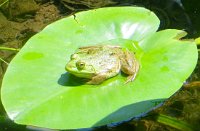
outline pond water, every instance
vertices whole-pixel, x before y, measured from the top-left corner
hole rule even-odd
[[[9,9],[10,13],[6,13],[6,7],[1,9],[4,15],[0,12],[0,46],[4,46],[17,48],[21,48],[29,38],[41,30],[47,25],[52,22],[65,16],[81,10],[86,10],[103,6],[140,6],[145,7],[155,12],[161,21],[161,24],[159,30],[170,28],[179,29],[184,30],[188,32],[187,38],[195,38],[200,36],[200,2],[197,0],[129,0],[103,0],[103,2],[93,2],[96,0],[83,0],[76,3],[71,2],[71,0],[49,1],[50,0],[43,1],[39,0],[35,0],[37,3],[32,3],[34,8],[32,10],[24,9],[24,12],[14,13],[18,10],[10,10]],[[152,114],[163,114],[177,118],[184,121],[193,126],[199,129],[200,119],[200,97],[200,62],[199,60],[197,66],[194,72],[188,80],[184,87],[177,93],[168,100],[165,104],[154,111],[142,119],[119,123],[115,125],[110,125],[88,130],[148,130],[178,130],[174,128],[157,122],[156,123],[155,115],[151,118]],[[1,103],[0,104],[0,131],[21,131],[46,130],[44,129],[40,129],[29,126],[18,125],[9,120],[7,116]],[[4,51],[0,51],[0,57],[9,62],[17,52]],[[7,66],[4,62],[0,62],[0,84],[4,74]],[[19,4],[26,6],[27,2]],[[0,0],[0,3],[4,0]]]

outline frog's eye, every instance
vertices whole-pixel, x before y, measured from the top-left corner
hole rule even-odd
[[[78,61],[77,63],[76,61],[76,66],[78,70],[82,70],[85,66],[85,63],[84,62]]]
[[[72,60],[77,58],[79,56],[76,54],[72,54],[70,58]]]

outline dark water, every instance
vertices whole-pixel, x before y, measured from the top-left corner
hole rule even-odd
[[[116,3],[111,5],[112,6],[140,6],[145,7],[155,12],[161,21],[161,24],[159,30],[170,28],[179,29],[184,30],[188,32],[188,38],[194,38],[200,36],[200,1],[196,0],[115,0]],[[0,115],[1,115],[5,117],[0,117],[0,131],[26,131],[45,130],[43,129],[39,129],[15,124],[10,120],[6,117],[5,118],[6,114],[0,102]],[[93,129],[85,129],[88,130],[113,130],[117,131],[126,130],[148,130],[142,126],[137,126],[142,123],[141,122],[141,121],[134,123],[134,121],[130,122],[131,121],[127,122],[123,122],[116,125],[106,126]],[[74,7],[75,11],[80,9],[82,10],[89,9],[89,7],[88,6],[74,5]],[[199,64],[195,71],[193,75],[195,80],[199,80],[200,78],[198,71],[199,73]],[[165,128],[161,130],[166,130],[169,128]],[[181,107],[180,104],[178,104],[178,107]],[[191,80],[193,80],[193,76],[192,75]],[[158,131],[161,128],[157,128]],[[73,5],[69,5],[72,6],[73,8]],[[63,8],[65,7],[60,7]],[[199,118],[200,120],[200,115]],[[172,129],[175,130],[177,129]]]

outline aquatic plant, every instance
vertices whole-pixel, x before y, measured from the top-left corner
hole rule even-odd
[[[181,30],[171,29],[156,32],[159,26],[159,20],[154,13],[144,8],[138,7],[111,7],[81,12],[48,25],[45,29],[30,39],[10,63],[3,80],[1,95],[1,99],[7,113],[10,118],[19,124],[31,125],[55,129],[65,129],[84,128],[98,126],[115,122],[123,121],[142,114],[154,108],[164,101],[180,89],[183,83],[190,75],[194,69],[197,61],[197,49],[195,41],[187,40],[181,40],[187,33]],[[81,79],[74,77],[67,73],[64,68],[72,53],[80,46],[93,45],[99,44],[118,44],[136,52],[136,56],[140,63],[141,68],[134,82],[123,84],[126,78],[121,74],[106,81],[100,85],[87,85],[80,83]]]

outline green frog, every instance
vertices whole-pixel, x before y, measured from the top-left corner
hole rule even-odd
[[[93,46],[81,47],[73,54],[71,56],[70,60],[67,64],[65,68],[68,72],[78,77],[90,79],[87,83],[88,84],[99,84],[106,80],[107,79],[115,76],[121,71],[128,75],[126,82],[126,83],[134,80],[139,69],[139,63],[136,59],[134,53],[133,53],[126,49],[119,46],[111,45],[96,45],[98,46]]]

